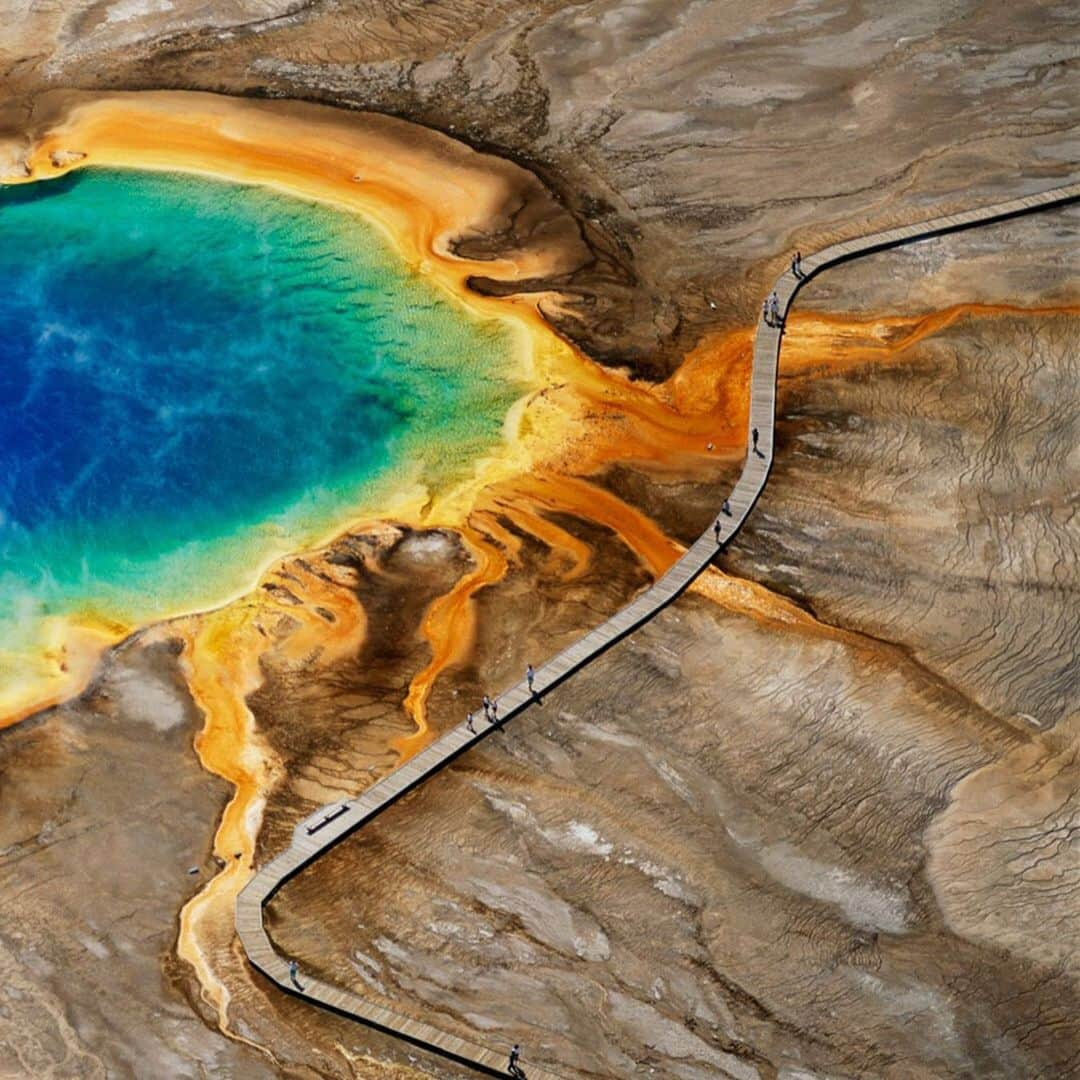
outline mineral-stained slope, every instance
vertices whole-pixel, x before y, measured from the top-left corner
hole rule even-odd
[[[932,241],[833,270],[802,293],[784,345],[778,464],[753,520],[707,583],[516,723],[287,885],[267,913],[278,946],[312,970],[417,1016],[580,1076],[1065,1078],[1080,1072],[1077,985],[1077,433],[1078,213],[1065,210]],[[690,391],[724,394],[746,369],[745,343],[763,291],[792,250],[1075,179],[1077,117],[1075,15],[1068,5],[617,2],[352,3],[63,0],[0,21],[0,137],[32,128],[41,90],[169,87],[300,98],[393,112],[514,158],[536,171],[574,213],[594,256],[570,274],[513,288],[559,289],[541,307],[590,354],[653,376],[682,364]],[[435,731],[608,614],[646,582],[658,558],[706,527],[736,460],[683,410],[698,455],[646,453],[631,397],[582,423],[581,443],[605,446],[574,478],[535,478],[532,489],[490,493],[468,533],[387,523],[277,566],[254,593],[220,613],[159,629],[124,646],[83,699],[0,735],[2,1069],[17,1075],[457,1076],[459,1069],[287,997],[252,973],[220,915],[185,940],[205,982],[177,954],[177,911],[215,870],[209,847],[228,792],[198,771],[190,740],[214,686],[184,687],[200,642],[219,627],[228,660],[248,678],[251,721],[271,766],[244,781],[265,811],[255,859],[283,848],[296,818],[391,769],[416,729],[404,703],[433,656],[430,614],[441,596],[467,614],[458,652],[427,689],[426,718]],[[465,255],[513,255],[514,230],[468,238]]]
[[[514,725],[288,884],[271,906],[271,930],[284,951],[330,977],[457,1031],[479,1033],[495,1044],[522,1038],[535,1058],[583,1075],[878,1076],[898,1077],[1070,1075],[1077,1065],[1076,907],[1076,531],[1068,494],[1075,489],[1076,409],[1070,405],[1080,327],[1074,299],[1076,211],[1067,211],[874,257],[810,288],[790,330],[790,364],[783,378],[780,464],[753,521],[724,565],[814,613],[797,619],[778,601],[762,617],[689,597],[547,700],[541,715]],[[485,595],[477,660],[484,675],[556,647],[546,604],[521,610],[514,576]],[[973,309],[905,347],[942,293],[956,299],[970,261]],[[609,541],[596,540],[595,581],[619,569]],[[1018,260],[1028,268],[1028,289],[1010,286]],[[1046,307],[1037,315],[997,310],[1005,303]],[[639,485],[641,502],[666,502]]]

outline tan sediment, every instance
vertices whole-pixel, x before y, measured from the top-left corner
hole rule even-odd
[[[104,650],[130,634],[133,628],[112,619],[107,619],[93,613],[82,613],[68,618],[57,616],[51,618],[45,627],[46,643],[32,671],[5,684],[0,691],[0,730],[18,723],[35,713],[73,698],[87,688],[93,678]]]
[[[521,551],[523,547],[523,539],[502,525],[494,513],[486,510],[478,510],[471,515],[470,520],[474,527],[481,531],[502,548],[509,564],[519,563]]]
[[[1080,314],[1080,305],[1061,305],[1036,307],[1002,304],[960,303],[941,310],[912,315],[893,315],[853,316],[794,311],[785,324],[785,343],[781,353],[780,370],[782,376],[810,373],[824,374],[872,363],[881,363],[900,355],[920,342],[943,331],[964,318],[990,318],[998,316],[1045,317]]]
[[[608,527],[626,544],[655,577],[662,575],[684,552],[682,545],[672,539],[648,516],[607,491],[579,478],[553,475],[543,475],[521,479],[512,489],[519,498],[531,500],[537,507],[567,513]],[[752,582],[730,576],[715,568],[711,568],[690,587],[692,592],[702,595],[732,611],[815,633],[833,636],[836,632],[820,623],[797,605]]]
[[[566,273],[583,256],[576,233],[532,177],[513,166],[477,154],[447,138],[391,119],[290,103],[241,101],[200,94],[118,94],[100,97],[64,92],[39,102],[23,181],[45,179],[92,165],[184,171],[268,186],[357,212],[378,223],[410,265],[450,291],[478,314],[505,319],[520,330],[521,364],[535,390],[509,414],[504,445],[478,465],[473,476],[446,492],[407,490],[385,515],[408,523],[446,525],[461,530],[477,566],[426,611],[422,628],[433,657],[412,682],[405,704],[418,729],[396,746],[403,757],[417,751],[430,736],[426,704],[438,675],[466,656],[472,640],[474,594],[502,577],[521,545],[497,520],[497,514],[539,539],[568,562],[569,577],[588,568],[589,550],[543,515],[558,511],[605,525],[622,538],[653,574],[660,574],[682,551],[649,517],[580,478],[614,461],[653,461],[691,469],[711,442],[718,453],[738,456],[744,441],[752,329],[742,329],[704,340],[669,381],[654,387],[592,364],[554,336],[538,314],[538,295],[498,299],[476,296],[467,287],[472,274],[509,281]],[[248,876],[266,795],[278,778],[278,764],[257,732],[245,699],[260,684],[260,661],[270,649],[288,663],[348,654],[364,637],[363,613],[331,577],[291,567],[289,589],[300,594],[301,606],[284,606],[260,591],[188,622],[186,659],[191,689],[207,720],[196,746],[203,764],[236,787],[216,834],[215,849],[226,868],[184,908],[177,951],[192,964],[223,1029],[228,1029],[229,992],[217,969],[232,940],[232,903]],[[783,373],[824,370],[893,356],[965,314],[999,314],[971,305],[925,316],[859,321],[812,315],[792,317],[783,355]],[[793,604],[759,587],[711,570],[694,588],[730,609],[820,633],[833,633]],[[524,217],[532,226],[513,250],[489,260],[461,259],[453,253],[454,242],[503,232]],[[325,605],[339,617],[332,625],[312,612]]]
[[[189,688],[206,721],[194,744],[203,766],[233,784],[233,794],[225,808],[215,836],[214,854],[225,867],[183,908],[176,952],[192,965],[201,984],[203,997],[215,1010],[220,1028],[228,1030],[229,991],[214,961],[228,954],[234,936],[233,915],[236,895],[251,876],[257,837],[267,796],[282,775],[280,762],[258,733],[246,699],[261,685],[263,657],[272,652],[278,661],[301,666],[317,655],[328,663],[359,648],[366,630],[366,618],[348,580],[334,581],[335,575],[348,574],[341,569],[296,559],[265,575],[264,586],[243,600],[204,615],[184,620],[180,628],[186,643],[184,665]]]
[[[574,581],[583,575],[588,569],[592,560],[592,551],[587,544],[553,522],[530,509],[526,501],[503,498],[498,501],[499,508],[505,517],[525,533],[533,536],[551,551],[556,560],[564,565],[556,574],[564,582]]]
[[[276,771],[274,758],[255,731],[254,721],[245,700],[261,683],[260,660],[266,640],[259,628],[260,605],[257,601],[236,603],[192,622],[186,641],[185,672],[192,696],[205,717],[204,728],[195,741],[195,749],[204,767],[233,784],[233,793],[222,815],[214,841],[215,856],[225,861],[224,869],[186,905],[181,913],[177,955],[191,964],[201,985],[203,998],[214,1008],[221,1029],[226,1029],[229,991],[214,969],[213,954],[233,937],[227,919],[229,904],[250,875],[254,843],[268,791]]]
[[[422,634],[432,648],[432,659],[411,681],[404,706],[418,729],[408,736],[394,740],[393,747],[404,760],[421,750],[434,736],[428,723],[426,705],[435,681],[441,673],[468,655],[475,637],[475,612],[472,600],[477,591],[501,579],[507,570],[508,562],[506,555],[477,529],[465,524],[458,529],[477,567],[461,578],[448,593],[436,599],[429,607],[422,620]]]
[[[588,256],[573,221],[531,174],[507,161],[478,153],[438,133],[388,117],[299,103],[245,100],[200,93],[148,92],[97,94],[63,90],[37,98],[27,132],[0,145],[0,183],[25,183],[58,178],[73,170],[94,166],[182,172],[265,186],[361,214],[376,225],[413,270],[449,292],[475,315],[500,319],[514,331],[520,382],[538,389],[571,380],[583,359],[550,331],[536,309],[544,294],[496,299],[480,296],[467,287],[471,275],[506,281],[567,273]],[[86,686],[104,649],[120,640],[133,629],[92,612],[55,618],[49,647],[32,676],[3,688],[0,704],[1,727],[72,696]],[[512,438],[478,466],[477,475],[447,493],[405,484],[381,511],[404,520],[459,522],[466,518],[477,490],[491,477],[514,474],[528,465],[523,446]],[[486,237],[496,237],[485,246],[503,253],[481,259],[460,258],[451,249],[462,240],[476,246]],[[256,567],[236,596],[242,596],[268,567]],[[160,611],[160,619],[181,616],[185,611]],[[519,416],[520,410],[507,420],[509,436]]]
[[[506,303],[469,293],[464,283],[475,274],[507,282],[568,272],[588,256],[571,218],[558,206],[534,176],[505,160],[481,154],[439,133],[389,117],[296,102],[239,99],[204,93],[159,91],[95,94],[64,90],[42,95],[35,103],[29,147],[19,157],[19,168],[0,179],[11,184],[54,178],[81,167],[102,166],[198,173],[231,181],[263,185],[358,212],[378,223],[403,257],[419,271],[444,280],[477,309],[505,315]],[[453,254],[453,244],[511,231],[515,234],[502,256],[473,261]],[[535,298],[518,302],[535,309]]]
[[[548,329],[536,310],[540,298],[488,299],[467,290],[471,274],[509,281],[567,272],[584,256],[575,226],[532,175],[504,161],[479,155],[448,138],[392,119],[291,103],[241,101],[202,94],[139,93],[98,96],[63,91],[38,100],[29,145],[7,183],[56,179],[75,168],[99,166],[187,172],[265,186],[360,213],[378,226],[411,267],[448,291],[477,315],[501,319],[515,327],[522,381],[538,389],[567,382],[585,361]],[[266,796],[278,777],[280,766],[257,732],[245,699],[261,684],[261,659],[268,650],[299,663],[316,654],[329,663],[338,649],[356,649],[363,634],[363,613],[346,592],[292,564],[285,589],[303,594],[302,607],[284,606],[260,589],[203,616],[181,620],[188,682],[206,721],[195,747],[203,764],[235,787],[215,835],[215,853],[225,868],[183,908],[177,953],[191,964],[223,1030],[228,1030],[229,991],[221,974],[233,937],[231,913],[236,894],[249,876]],[[434,649],[431,664],[414,681],[407,704],[419,727],[400,749],[407,755],[426,738],[425,703],[433,680],[469,646],[473,592],[505,572],[505,558],[480,531],[463,530],[479,567],[429,610],[424,629]],[[527,469],[530,451],[519,436],[524,409],[516,408],[508,419],[506,445],[478,466],[476,475],[450,492],[434,493],[417,486],[400,493],[389,513],[402,520],[463,524],[478,491],[491,480]],[[86,659],[59,686],[31,688],[24,701],[6,710],[16,719],[83,687],[101,650],[123,637],[129,628],[114,626],[78,654]],[[504,256],[474,261],[455,256],[453,244],[511,231]],[[90,638],[82,622],[74,618],[58,631],[58,653]],[[321,606],[336,613],[332,624],[309,613]],[[260,571],[263,581],[275,575],[272,567]],[[278,640],[279,621],[290,629]],[[547,419],[559,424],[558,408]]]

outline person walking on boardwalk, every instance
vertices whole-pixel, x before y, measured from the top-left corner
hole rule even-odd
[[[801,253],[797,250],[792,258],[791,269],[793,274],[797,279],[801,280],[805,279],[806,275],[803,271],[801,265]]]
[[[714,521],[713,531],[714,529],[715,540],[718,545],[721,543],[721,523],[718,519]]]
[[[534,688],[535,672],[531,664],[527,664],[526,673],[526,680],[530,694],[534,694]]]
[[[466,725],[469,732],[473,734],[477,734],[476,733],[473,722],[473,715],[470,711],[467,715]]]
[[[497,722],[498,716],[498,708],[497,701],[493,700],[489,702],[490,710],[488,717],[489,723],[493,725]]]
[[[490,723],[491,715],[490,717],[491,709],[491,701],[487,695],[484,695],[482,701],[483,709],[485,717]]]
[[[509,1056],[508,1071],[510,1076],[521,1079],[527,1077],[519,1064],[520,1056],[520,1045],[515,1043],[510,1052]]]
[[[722,505],[721,509],[723,514],[729,517],[733,516],[732,515],[729,499],[725,499]]]
[[[783,320],[780,311],[778,295],[774,289],[769,299],[769,307],[771,318],[771,325],[775,328],[780,328],[783,324]]]
[[[289,978],[298,991],[303,991],[304,989],[298,978],[299,965],[297,960],[294,959],[289,962]]]
[[[752,439],[753,451],[757,456],[765,457],[760,451],[758,447],[759,439],[759,431],[756,427],[752,429]]]
[[[768,297],[763,301],[762,314],[762,318],[766,325],[772,327],[773,323],[770,316],[770,301]]]

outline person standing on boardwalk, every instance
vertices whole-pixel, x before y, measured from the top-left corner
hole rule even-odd
[[[473,723],[473,715],[471,712],[467,714],[466,726],[470,733],[476,734],[475,729]]]
[[[716,543],[719,545],[721,542],[721,524],[718,518],[714,522],[714,526],[713,526]]]
[[[806,275],[802,270],[801,263],[801,253],[796,251],[792,260],[791,269],[793,274],[797,279],[801,280],[805,279]]]
[[[723,514],[729,517],[733,516],[732,515],[729,499],[725,499],[722,505],[721,509]]]
[[[769,299],[769,308],[772,321],[770,325],[776,328],[782,327],[783,321],[780,311],[778,295],[774,289]]]
[[[753,452],[759,456],[763,456],[758,448],[759,438],[759,431],[756,427],[752,429],[752,436]]]
[[[768,297],[763,301],[762,314],[762,318],[766,325],[772,327],[773,325],[770,315],[770,302]]]
[[[289,962],[289,977],[296,989],[302,992],[304,988],[299,981],[298,974],[299,966],[297,960],[294,959]]]
[[[526,1075],[519,1065],[520,1053],[520,1045],[515,1043],[510,1052],[509,1056],[508,1071],[511,1076],[517,1078],[525,1078]]]
[[[492,700],[489,704],[490,711],[488,715],[488,722],[493,725],[497,722],[498,716],[498,710],[497,701]]]
[[[485,717],[490,723],[491,702],[488,696],[484,694],[482,701],[483,709]]]
[[[534,693],[534,686],[535,672],[531,664],[527,664],[526,675],[526,680],[530,694]]]

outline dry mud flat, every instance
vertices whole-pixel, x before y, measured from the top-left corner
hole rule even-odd
[[[4,732],[0,741],[0,1015],[0,1075],[7,1077],[220,1076],[268,1077],[275,1074],[251,1050],[209,1033],[205,1022],[182,991],[187,974],[174,958],[178,908],[217,868],[209,854],[214,822],[227,794],[226,785],[201,769],[190,744],[201,721],[176,667],[179,643],[153,632],[113,653],[94,686],[79,702],[49,712]]]

